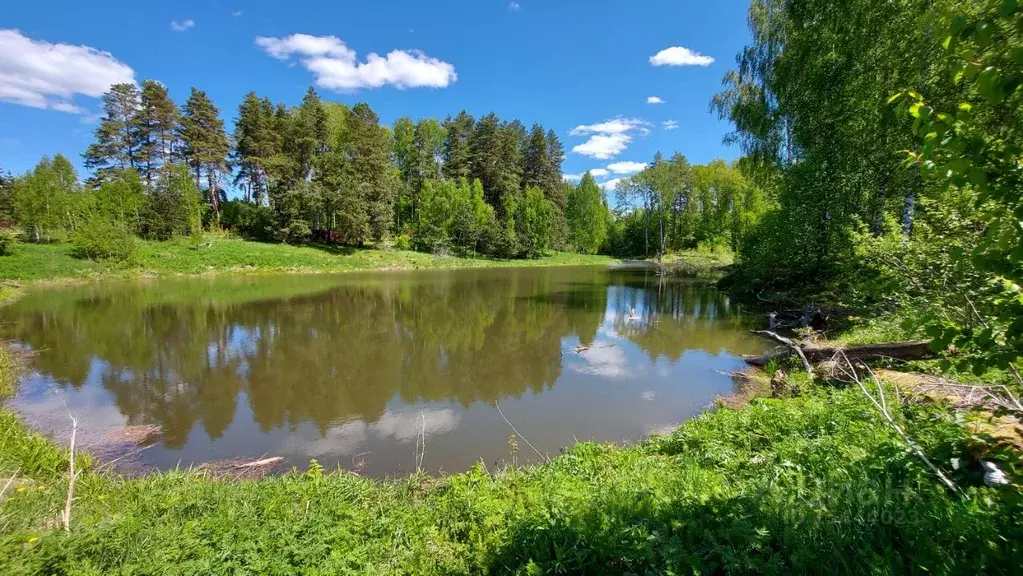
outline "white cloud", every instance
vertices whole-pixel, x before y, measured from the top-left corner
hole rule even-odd
[[[0,29],[0,101],[43,109],[49,109],[73,113],[84,113],[83,109],[74,104],[73,99],[75,95],[99,97],[115,83],[135,83],[134,71],[107,52],[100,51],[88,46],[51,43],[26,37],[15,29]]]
[[[609,180],[599,184],[602,189],[606,191],[612,191],[615,189],[619,182],[623,180],[623,178],[616,178]]]
[[[607,169],[601,168],[598,168],[590,170],[591,175],[596,178],[601,178],[606,176],[610,173]]]
[[[519,10],[520,6],[518,2],[512,1],[509,5],[509,9],[515,11]]]
[[[572,366],[573,370],[579,373],[601,377],[619,379],[629,376],[627,357],[621,347],[607,342],[594,342],[589,349],[578,355],[584,361],[577,365]]]
[[[665,130],[674,130],[679,127],[679,123],[673,120],[667,120],[662,123]]]
[[[176,20],[171,21],[170,25],[171,29],[175,31],[182,32],[194,27],[195,23],[192,19],[187,19],[180,22]]]
[[[624,118],[616,118],[601,123],[590,125],[580,125],[574,128],[570,131],[570,135],[577,136],[592,134],[615,134],[624,133],[647,124],[644,120]]]
[[[628,134],[611,134],[607,135],[593,135],[587,141],[572,148],[572,152],[597,159],[605,160],[613,157],[619,154],[625,150],[632,139]]]
[[[645,127],[648,123],[640,119],[616,118],[599,123],[590,125],[580,125],[572,129],[569,133],[573,136],[590,136],[587,141],[574,147],[571,151],[575,153],[601,160],[609,159],[624,151],[632,141],[632,136],[630,132],[637,131],[645,135],[650,131]]]
[[[606,167],[611,171],[617,174],[627,174],[639,172],[643,170],[647,167],[647,164],[640,162],[624,161],[610,164]]]
[[[242,10],[239,10],[232,12],[232,16],[235,17],[240,17],[243,13],[243,11]]]
[[[687,48],[680,46],[673,46],[660,51],[649,59],[650,63],[655,66],[708,66],[715,61],[712,57],[700,54]]]
[[[648,104],[661,104],[665,103],[665,101],[659,97],[655,96],[649,96],[646,100],[647,105]]]
[[[294,56],[315,76],[317,85],[324,88],[342,91],[352,91],[363,88],[375,88],[391,84],[400,89],[416,87],[446,87],[458,79],[453,65],[431,57],[418,50],[407,51],[395,50],[382,57],[375,53],[370,53],[364,62],[358,62],[356,52],[335,36],[313,36],[305,34],[294,34],[286,37],[256,37],[256,43],[270,55],[280,60],[288,60]]]
[[[563,174],[563,181],[569,182],[573,181],[577,181],[581,180],[582,176],[583,175],[577,174]]]

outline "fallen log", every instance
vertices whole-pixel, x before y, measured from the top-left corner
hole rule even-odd
[[[812,366],[804,352],[801,346],[791,339],[781,336],[771,331],[761,330],[763,331],[753,331],[753,333],[770,338],[784,345],[797,354],[801,361],[807,373],[812,376],[813,372]]]
[[[929,349],[930,340],[895,342],[844,347],[840,346],[806,346],[801,348],[803,354],[810,363],[820,363],[831,359],[841,350],[849,359],[858,360],[871,360],[885,358],[901,360],[917,360],[934,358],[938,355]],[[742,357],[746,363],[755,366],[763,367],[772,359],[780,359],[788,356],[793,351],[789,346],[763,355],[746,355]]]

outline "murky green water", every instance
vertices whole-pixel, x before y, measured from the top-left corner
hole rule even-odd
[[[511,423],[541,451],[554,453],[575,440],[619,441],[639,438],[700,413],[716,394],[731,392],[732,381],[724,374],[742,365],[737,354],[761,352],[765,345],[747,331],[737,307],[711,285],[691,280],[661,278],[644,268],[578,268],[502,269],[273,277],[247,277],[108,284],[31,294],[2,312],[2,336],[34,352],[15,405],[29,421],[61,438],[68,434],[68,412],[78,415],[81,438],[98,444],[125,425],[157,424],[163,431],[157,445],[137,456],[146,465],[162,468],[225,459],[283,455],[289,465],[305,467],[311,457],[377,477],[414,471],[417,434],[425,419],[426,449],[422,465],[431,472],[459,472],[482,458],[488,465],[509,457],[509,426],[494,407],[497,402]],[[519,441],[518,461],[529,461],[534,453]]]

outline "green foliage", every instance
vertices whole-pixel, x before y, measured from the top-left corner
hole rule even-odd
[[[15,244],[17,243],[17,235],[13,230],[7,229],[0,229],[0,256],[7,255]]]
[[[221,199],[221,191],[219,185],[220,176],[227,171],[227,156],[230,150],[230,144],[217,108],[204,91],[193,88],[188,99],[182,109],[180,121],[178,125],[178,135],[182,143],[181,155],[196,176],[197,181],[204,173],[207,186],[206,191],[214,217],[219,219],[219,206]]]
[[[583,176],[578,186],[568,187],[566,206],[565,210],[570,242],[577,251],[584,253],[595,253],[604,246],[608,233],[608,227],[610,223],[610,214],[604,200],[603,193],[588,171]]]
[[[542,256],[551,246],[554,228],[556,207],[545,196],[542,190],[533,186],[525,189],[521,200],[518,204],[518,210],[516,218],[516,230],[518,234],[520,248],[527,258],[536,258]]]
[[[182,470],[130,480],[87,472],[78,481],[71,532],[43,527],[67,495],[60,451],[48,444],[53,464],[31,469],[31,489],[15,492],[5,504],[6,522],[0,534],[1,563],[8,573],[217,573],[241,567],[257,572],[402,573],[428,574],[533,573],[614,574],[661,573],[888,573],[895,565],[933,573],[1013,573],[1023,537],[1017,518],[1023,507],[1017,492],[986,487],[971,466],[953,474],[966,498],[949,495],[856,389],[817,392],[789,400],[757,400],[741,410],[721,409],[691,420],[672,433],[626,448],[581,442],[544,466],[488,472],[482,465],[447,477],[430,489],[402,479],[380,483],[311,463],[308,472],[244,482],[223,481]],[[936,462],[956,457],[968,462],[969,433],[941,408],[900,404],[889,407]],[[9,470],[26,452],[6,450],[0,472]],[[23,430],[0,435],[5,443],[24,438]]]
[[[84,209],[83,202],[84,198],[75,170],[69,161],[60,154],[51,159],[45,156],[31,172],[12,182],[16,221],[27,233],[29,238],[36,242],[52,239],[54,234],[71,232],[79,222]]]
[[[142,209],[142,226],[144,235],[150,239],[165,240],[179,235],[188,236],[201,232],[202,212],[202,204],[199,198],[199,190],[188,169],[182,165],[175,165],[170,170],[166,178],[162,179],[157,187],[150,192]]]
[[[412,242],[411,237],[407,234],[401,234],[396,236],[394,240],[394,247],[396,250],[407,251],[412,248]]]
[[[129,260],[133,257],[135,250],[135,238],[131,231],[124,224],[99,215],[91,215],[72,233],[71,238],[73,253],[76,257],[94,260],[109,260],[124,262]]]
[[[620,182],[615,191],[618,208],[613,215],[606,247],[618,256],[664,257],[672,251],[688,251],[701,247],[728,247],[734,250],[750,236],[756,236],[754,227],[768,207],[763,189],[743,172],[748,163],[743,161],[730,165],[719,159],[705,165],[691,166],[683,155],[677,153],[666,161],[658,152],[652,164],[639,173]]]
[[[945,106],[910,90],[891,98],[914,119],[912,129],[918,139],[919,147],[910,154],[910,161],[920,167],[923,179],[938,190],[974,199],[973,203],[956,211],[965,217],[953,221],[949,233],[963,239],[951,242],[944,263],[955,275],[959,315],[939,314],[953,307],[945,306],[922,320],[936,350],[952,345],[959,353],[956,358],[958,370],[970,368],[978,375],[993,367],[1007,369],[1023,355],[1023,255],[1023,200],[1019,194],[1023,181],[1019,158],[1023,155],[1023,141],[1020,136],[1023,75],[1023,11],[1016,1],[991,2],[974,15],[957,10],[945,16],[948,33],[943,43],[948,52],[953,83],[965,89],[965,98],[955,106]]]
[[[115,222],[122,223],[137,232],[141,230],[141,217],[146,204],[145,188],[138,172],[134,170],[109,170],[106,178],[94,193],[94,210],[99,214]]]
[[[818,291],[839,287],[850,279],[855,252],[853,231],[864,223],[872,234],[879,234],[886,219],[900,220],[904,235],[914,230],[917,202],[928,193],[920,179],[900,168],[900,153],[914,145],[905,123],[886,103],[891,93],[907,85],[925,88],[943,103],[956,102],[958,89],[947,84],[950,69],[941,58],[936,16],[957,3],[947,0],[928,3],[857,0],[847,2],[755,0],[748,11],[752,42],[738,55],[738,68],[725,76],[725,90],[714,98],[713,106],[737,129],[726,141],[738,143],[746,155],[746,172],[768,193],[769,217],[754,226],[738,246],[737,266],[741,283],[753,291],[778,288]]]

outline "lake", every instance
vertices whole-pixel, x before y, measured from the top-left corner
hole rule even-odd
[[[65,442],[70,432],[69,412],[79,418],[79,443],[98,451],[125,426],[158,425],[154,445],[129,459],[146,468],[165,469],[211,461],[283,456],[287,467],[305,468],[311,458],[378,478],[415,471],[418,438],[426,436],[421,467],[432,473],[460,473],[482,459],[487,464],[534,461],[537,455],[520,439],[516,451],[510,444],[511,424],[540,451],[551,454],[576,441],[636,441],[700,413],[719,395],[733,392],[729,372],[744,366],[738,355],[764,352],[768,345],[750,333],[741,309],[704,280],[659,276],[650,268],[639,266],[444,270],[326,275],[250,276],[107,283],[32,292],[0,312],[0,336],[30,354],[14,407],[32,425]]]

